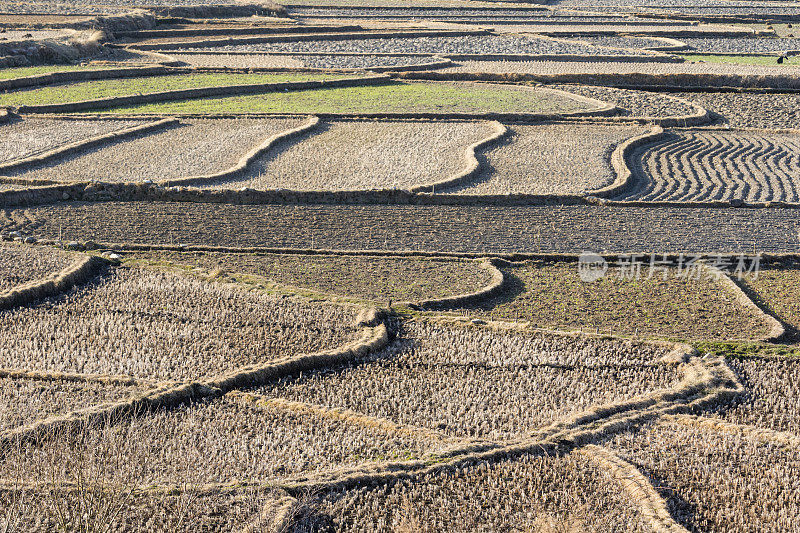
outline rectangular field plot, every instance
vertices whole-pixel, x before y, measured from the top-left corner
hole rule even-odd
[[[20,158],[28,157],[63,145],[134,126],[145,124],[143,120],[82,120],[49,118],[27,117],[23,120],[19,120],[6,124],[0,124],[0,163]]]
[[[792,530],[799,511],[800,496],[796,482],[796,474],[800,466],[796,450],[742,434],[730,433],[719,433],[707,428],[667,422],[646,425],[640,432],[622,434],[611,441],[611,446],[626,459],[634,463],[651,478],[667,501],[671,515],[681,524],[693,531],[750,531],[779,532]]]
[[[265,254],[191,253],[165,252],[137,253],[130,256],[148,261],[197,266],[210,271],[219,271],[235,278],[240,274],[261,276],[282,284],[343,296],[367,299],[383,304],[389,301],[413,301],[450,296],[478,291],[490,282],[491,274],[477,262],[469,261],[364,256]]]
[[[574,453],[556,457],[540,457],[525,455],[492,463],[483,462],[453,471],[443,470],[409,479],[393,480],[386,485],[332,492],[310,502],[310,513],[297,522],[297,530],[313,530],[321,524],[336,524],[341,530],[350,531],[363,527],[370,531],[385,533],[410,530],[423,527],[438,531],[557,531],[611,533],[619,532],[640,533],[650,530],[636,508],[612,478],[583,455]]]
[[[494,147],[483,153],[487,161],[487,169],[471,183],[448,191],[466,194],[580,194],[611,184],[616,177],[610,163],[610,156],[617,144],[648,131],[646,127],[616,126],[582,126],[553,124],[555,125],[511,126],[511,138],[499,146]]]
[[[229,119],[188,120],[161,130],[139,134],[134,137],[114,141],[106,145],[67,155],[36,166],[7,173],[22,179],[62,181],[83,181],[96,180],[110,182],[133,182],[169,180],[220,172],[235,166],[242,157],[273,135],[300,125],[307,120],[303,118]]]
[[[414,83],[392,82],[377,86],[319,89],[222,98],[211,98],[116,108],[115,113],[285,113],[307,114],[324,113],[346,114],[373,113],[562,113],[592,110],[594,106],[557,93],[541,91],[530,87],[489,84],[455,83]]]
[[[465,152],[469,146],[492,135],[495,129],[487,122],[327,122],[317,127],[310,136],[281,150],[277,149],[256,161],[242,177],[233,182],[218,181],[212,188],[246,186],[255,189],[329,190],[402,189],[439,182],[459,173],[470,164]]]
[[[562,328],[617,333],[625,335],[635,334],[687,339],[754,339],[766,335],[769,329],[753,312],[737,303],[734,296],[718,282],[704,277],[700,279],[679,278],[674,268],[666,272],[667,280],[663,279],[665,272],[659,269],[648,279],[648,267],[643,265],[640,279],[628,279],[628,274],[634,274],[612,266],[600,280],[588,283],[581,280],[577,263],[525,263],[504,269],[510,283],[509,290],[475,310],[491,318],[529,320],[533,326]]]
[[[337,75],[311,74],[303,73],[255,74],[195,73],[190,75],[172,75],[87,81],[63,85],[57,85],[13,91],[0,94],[0,106],[46,105],[139,94],[143,94],[204,87],[215,87],[262,84],[273,82],[302,81],[333,79]]]
[[[742,278],[742,285],[749,289],[757,301],[772,314],[789,327],[790,333],[796,335],[800,328],[800,269],[795,265],[786,265],[781,267],[774,267],[768,266],[760,269],[755,277],[749,275]]]
[[[675,366],[660,364],[658,359],[668,352],[646,345],[529,333],[509,333],[473,328],[412,322],[405,324],[405,330],[399,340],[380,352],[332,372],[311,372],[297,378],[287,378],[258,390],[266,396],[354,411],[400,424],[435,430],[452,437],[508,438],[519,436],[596,405],[624,400],[658,389],[669,387],[679,376]]]
[[[8,243],[1,243],[0,248],[0,293],[31,281],[46,278],[66,268],[79,258],[79,255],[54,248],[41,246],[30,246]],[[4,218],[4,212],[0,212],[0,221]]]
[[[295,206],[157,202],[112,202],[86,203],[67,202],[46,206],[32,207],[27,210],[37,225],[23,232],[45,237],[96,241],[106,243],[170,244],[174,243],[226,246],[274,247],[365,250],[418,250],[442,252],[553,252],[578,254],[588,250],[607,253],[624,252],[752,253],[753,249],[766,252],[800,252],[800,244],[796,239],[796,209],[633,207],[603,206],[532,206],[526,207],[390,205]]]
[[[185,380],[220,375],[243,366],[268,362],[283,357],[335,347],[349,342],[355,334],[355,310],[324,304],[312,304],[298,300],[273,298],[259,293],[169,273],[120,268],[94,283],[37,304],[0,313],[0,322],[6,341],[0,349],[0,367],[23,370],[125,375],[154,380]]]

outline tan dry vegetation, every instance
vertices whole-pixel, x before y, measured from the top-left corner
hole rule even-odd
[[[77,254],[51,247],[41,246],[31,246],[15,243],[0,243],[0,293],[34,280],[43,279],[68,267],[78,258]]]
[[[64,157],[47,164],[10,173],[17,178],[62,181],[80,181],[97,180],[109,182],[128,182],[157,181],[211,174],[225,170],[236,165],[239,159],[274,134],[299,126],[304,122],[303,118],[266,118],[262,119],[231,119],[183,120],[181,124],[163,131],[137,135],[131,139],[119,141]]]
[[[0,349],[0,368],[124,375],[160,380],[182,380],[212,376],[249,364],[260,363],[303,352],[311,352],[344,344],[355,332],[355,310],[330,305],[312,304],[298,300],[279,298],[169,273],[120,268],[94,283],[37,304],[0,313],[0,324],[6,341]]]
[[[640,279],[629,279],[635,272],[612,265],[602,279],[591,283],[581,282],[577,263],[524,263],[504,269],[510,286],[507,293],[465,312],[497,319],[529,320],[533,326],[561,328],[628,335],[655,336],[686,339],[756,339],[765,336],[769,328],[753,311],[737,303],[735,296],[716,280],[702,274],[700,278],[678,277],[676,268],[656,267],[650,276],[649,256],[645,256],[642,265]]]
[[[616,146],[625,140],[647,132],[648,128],[636,126],[584,126],[560,124],[512,126],[510,138],[500,146],[493,147],[482,154],[487,160],[486,170],[471,183],[454,190],[463,194],[580,194],[612,184],[616,176],[610,164],[610,156]]]
[[[488,284],[491,278],[491,273],[474,261],[442,260],[408,257],[401,258],[372,256],[202,253],[158,252],[138,252],[131,254],[131,258],[182,265],[191,265],[237,278],[237,274],[255,275],[283,284],[348,297],[362,298],[383,304],[388,302],[413,301],[451,296],[477,291]]]
[[[242,177],[230,182],[223,181],[209,187],[247,187],[255,189],[331,190],[400,189],[438,182],[458,173],[469,164],[464,153],[469,146],[491,135],[494,131],[487,122],[401,122],[356,121],[352,122],[326,122],[313,131],[311,136],[288,146],[279,146],[255,162]]]

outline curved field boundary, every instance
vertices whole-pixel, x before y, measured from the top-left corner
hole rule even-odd
[[[183,185],[198,185],[210,183],[215,181],[232,179],[244,172],[255,160],[281,142],[292,139],[305,133],[316,129],[319,124],[320,120],[317,116],[311,116],[308,121],[300,126],[273,135],[268,138],[258,146],[242,157],[233,167],[217,173],[209,175],[183,178],[159,182],[161,186],[169,187]]]
[[[633,189],[636,185],[634,175],[627,162],[634,150],[641,146],[651,143],[664,138],[665,134],[662,126],[654,126],[650,132],[629,139],[618,145],[612,153],[610,161],[616,177],[614,183],[606,187],[590,192],[590,195],[599,197],[606,198],[622,195]]]
[[[310,354],[301,354],[265,364],[245,367],[209,380],[189,382],[177,385],[169,384],[141,395],[117,402],[105,403],[36,421],[20,427],[0,432],[0,450],[15,442],[45,438],[55,430],[62,428],[78,428],[96,422],[114,422],[141,413],[163,408],[172,408],[182,404],[206,398],[218,397],[239,388],[257,386],[282,377],[304,371],[331,366],[364,356],[371,352],[384,348],[389,343],[389,333],[386,325],[381,321],[379,325],[363,327],[360,338],[340,347]],[[374,316],[380,316],[376,310]]]
[[[216,87],[205,87],[167,91],[143,94],[112,97],[59,104],[24,106],[18,108],[19,113],[70,113],[103,108],[161,102],[165,101],[250,94],[260,94],[279,91],[292,91],[312,89],[343,87],[355,87],[384,84],[390,81],[390,77],[382,74],[330,80],[275,82],[259,84],[236,85]]]
[[[800,449],[800,437],[792,433],[773,430],[756,426],[731,423],[719,419],[700,416],[684,415],[671,415],[663,417],[666,422],[676,424],[707,429],[720,433],[735,434],[739,434],[751,439],[763,442]]]
[[[100,273],[102,269],[108,265],[108,261],[98,256],[84,256],[77,260],[70,266],[48,278],[32,281],[4,292],[0,294],[0,310],[6,310],[29,304],[33,302],[65,292],[75,286],[85,283]]]
[[[666,501],[662,498],[649,480],[633,465],[609,449],[599,446],[590,444],[578,451],[585,455],[604,470],[607,471],[629,497],[639,508],[641,513],[652,530],[657,533],[688,533],[688,530],[676,522],[669,512]]]
[[[485,35],[489,32],[485,30],[391,30],[384,31],[335,32],[331,33],[306,33],[275,35],[266,35],[255,37],[244,37],[212,39],[193,41],[179,41],[145,44],[130,43],[129,48],[137,50],[157,50],[167,53],[187,48],[198,48],[268,43],[276,43],[314,41],[337,41],[367,39],[402,38],[431,37],[455,37],[462,36]]]
[[[764,337],[755,340],[758,342],[777,342],[786,336],[786,329],[782,323],[775,317],[767,312],[759,306],[735,280],[726,273],[712,265],[704,265],[703,268],[705,268],[713,278],[718,280],[724,288],[731,292],[738,304],[750,310],[760,318],[769,328],[769,332]]]
[[[493,131],[490,136],[475,143],[465,149],[465,158],[467,162],[466,167],[456,174],[444,180],[430,184],[415,186],[408,190],[413,194],[424,192],[434,192],[438,188],[441,190],[454,187],[469,182],[477,176],[481,169],[481,164],[477,157],[477,153],[500,141],[507,136],[508,130],[504,125],[499,122],[495,121],[491,123]]]
[[[240,528],[239,533],[282,533],[290,531],[292,523],[295,517],[300,511],[301,503],[295,498],[285,493],[283,495],[272,498],[264,505],[261,512],[241,529]]]
[[[470,293],[434,299],[430,299],[408,304],[409,306],[423,310],[433,310],[474,305],[493,297],[504,290],[506,284],[506,280],[504,274],[497,266],[494,260],[482,261],[479,266],[491,273],[491,280],[486,286],[474,292]]]
[[[15,160],[0,164],[0,183],[54,185],[58,183],[48,180],[34,180],[18,179],[2,176],[3,173],[48,162],[56,158],[82,151],[94,147],[124,139],[144,133],[156,131],[179,123],[178,119],[166,118],[160,120],[111,132],[86,139],[66,144],[33,156]]]
[[[46,85],[72,82],[123,78],[168,75],[177,72],[164,66],[144,66],[146,67],[102,68],[73,71],[55,72],[21,77],[4,80],[0,80],[0,91],[4,91]]]
[[[710,91],[745,88],[750,89],[800,91],[800,76],[788,74],[753,75],[681,73],[661,74],[633,73],[619,73],[599,74],[595,73],[543,74],[508,73],[452,72],[418,72],[398,73],[396,77],[411,80],[450,81],[529,82],[561,84],[577,84],[603,86],[640,90],[669,91],[703,90]]]

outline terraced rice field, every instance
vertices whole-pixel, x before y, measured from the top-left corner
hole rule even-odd
[[[131,259],[197,267],[244,281],[250,276],[258,276],[293,287],[348,297],[370,300],[380,304],[438,298],[478,291],[490,282],[490,273],[477,262],[406,257],[400,258],[373,256],[261,254],[161,252],[138,252],[131,255]]]
[[[711,131],[678,131],[669,133],[665,138],[634,151],[629,161],[637,180],[635,188],[623,198],[653,201],[683,201],[742,200],[750,202],[762,202],[777,201],[800,202],[800,136],[793,134]]]
[[[552,125],[512,126],[511,137],[501,146],[495,147],[483,153],[487,163],[487,169],[471,183],[466,184],[453,191],[464,194],[583,194],[613,183],[616,176],[609,162],[611,153],[620,142],[648,131],[646,127],[624,126],[580,126],[556,124]]]
[[[469,146],[494,134],[493,126],[486,122],[369,122],[328,122],[318,127],[304,140],[281,147],[259,159],[245,174],[233,181],[220,181],[208,187],[246,187],[254,189],[331,190],[408,189],[445,180],[457,174],[469,164],[465,152]]]
[[[571,84],[554,84],[548,86],[583,96],[600,100],[615,105],[619,115],[630,117],[664,118],[677,117],[683,117],[695,114],[699,109],[689,101],[667,94],[628,89]]]
[[[670,207],[560,206],[507,207],[499,210],[489,206],[416,206],[390,205],[380,206],[246,205],[157,202],[68,203],[30,208],[30,214],[42,225],[27,231],[40,236],[69,239],[156,244],[201,244],[206,245],[309,248],[337,249],[420,250],[447,252],[545,252],[578,253],[588,250],[614,252],[684,251],[693,253],[738,252],[799,252],[796,216],[794,209],[703,209]]]
[[[701,39],[695,38],[682,38],[681,41],[688,45],[691,50],[701,53],[726,53],[747,54],[770,53],[779,53],[796,50],[800,50],[800,39],[786,38],[705,38]]]
[[[697,272],[679,273],[676,269],[660,266],[656,257],[652,270],[650,258],[644,257],[638,279],[635,271],[624,266],[615,268],[613,262],[604,278],[589,284],[580,279],[577,263],[526,263],[503,269],[510,282],[509,291],[467,311],[492,319],[529,321],[536,327],[616,333],[624,335],[663,336],[673,338],[698,339],[709,338],[720,339],[733,338],[756,339],[768,334],[767,325],[750,310],[737,303],[734,296],[717,281]]]
[[[798,281],[800,281],[800,271],[794,265],[786,265],[782,267],[761,268],[758,278],[743,280],[746,286],[762,304],[766,308],[792,329],[800,331],[800,306],[798,296]]]
[[[0,243],[0,293],[31,281],[45,278],[68,267],[79,257],[75,254],[54,248],[44,247],[38,247],[34,248],[13,243]]]
[[[101,135],[146,123],[140,120],[77,120],[29,117],[0,126],[0,162],[5,162],[38,154],[62,145]]]
[[[678,93],[674,95],[704,107],[716,114],[719,123],[734,128],[772,128],[777,129],[796,128],[800,121],[800,95],[789,93],[768,93],[764,94],[727,92],[704,92],[700,93]]]
[[[430,57],[402,57],[371,55],[276,55],[260,53],[246,54],[204,54],[200,53],[186,54],[169,52],[170,57],[193,66],[202,67],[255,68],[284,68],[288,67],[297,68],[301,67],[327,69],[366,69],[380,67],[402,67],[430,63],[434,59]]]
[[[98,180],[108,182],[152,182],[218,173],[235,166],[241,158],[275,134],[297,127],[308,120],[302,117],[290,118],[184,120],[178,124],[132,137],[57,158],[32,167],[12,171],[5,174],[21,179],[60,181],[66,182]]]

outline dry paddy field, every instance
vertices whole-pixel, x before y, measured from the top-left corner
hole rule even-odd
[[[184,54],[171,51],[167,54],[178,61],[197,67],[258,68],[301,68],[299,67],[326,69],[367,69],[379,67],[392,67],[399,68],[430,63],[436,59],[428,56],[399,56],[330,54],[310,55],[294,55],[259,53],[198,53]]]
[[[76,254],[53,248],[34,248],[14,243],[0,243],[0,292],[6,291],[15,287],[37,279],[45,278],[70,266],[77,258]],[[6,217],[3,212],[0,219]]]
[[[590,206],[539,206],[495,208],[490,206],[312,205],[245,205],[161,202],[120,202],[80,203],[66,202],[27,210],[36,223],[28,229],[14,228],[42,237],[97,241],[106,243],[189,244],[232,246],[375,250],[412,250],[495,253],[532,252],[580,253],[584,250],[647,253],[661,251],[704,253],[747,252],[795,253],[800,249],[795,209],[771,209]]]
[[[51,159],[39,164],[1,173],[18,179],[66,182],[97,180],[107,182],[152,182],[193,177],[219,173],[237,165],[241,158],[273,136],[287,130],[298,127],[309,120],[304,117],[233,119],[183,119],[178,123],[92,148]]]
[[[734,128],[750,128],[779,129],[796,128],[800,122],[800,95],[795,93],[768,93],[764,94],[743,92],[700,92],[696,93],[678,93],[674,95],[706,108],[716,114],[719,123]]]
[[[634,151],[628,162],[636,177],[636,186],[623,198],[650,201],[684,201],[743,200],[749,202],[783,201],[796,203],[800,201],[800,135],[792,133],[742,132],[687,130],[671,132],[662,139]]]
[[[403,189],[439,182],[457,174],[470,164],[465,153],[471,145],[495,134],[496,126],[488,122],[399,122],[359,121],[337,122],[331,121],[320,125],[312,131],[310,136],[300,141],[287,141],[262,157],[233,181],[220,181],[207,187],[246,187],[254,189],[329,190]]]
[[[633,126],[550,124],[552,125],[511,126],[511,136],[503,144],[481,153],[487,162],[487,169],[472,182],[448,191],[464,194],[529,194],[552,195],[584,194],[612,183],[616,177],[610,164],[610,156],[615,147],[625,140],[647,132],[649,128]]]

